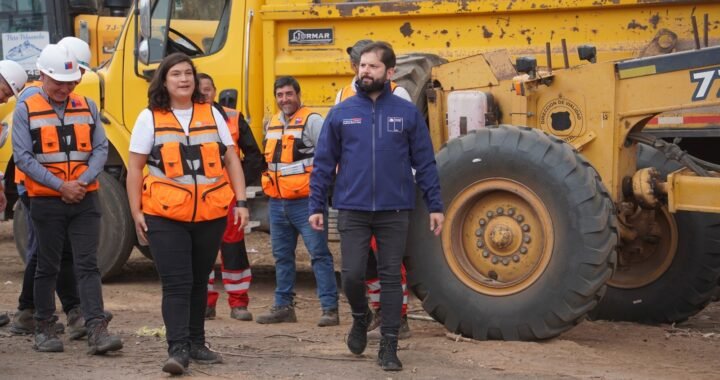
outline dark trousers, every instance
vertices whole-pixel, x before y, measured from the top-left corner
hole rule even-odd
[[[35,320],[46,320],[51,318],[55,311],[55,291],[59,272],[62,265],[63,249],[68,238],[72,249],[75,272],[83,316],[87,325],[96,319],[104,318],[101,277],[97,264],[97,251],[99,239],[101,215],[96,192],[90,192],[78,204],[66,204],[58,197],[39,197],[31,198],[30,214],[38,237],[39,248],[35,276],[34,296],[35,300]]]
[[[338,229],[341,235],[342,267],[342,284],[353,314],[364,314],[368,309],[365,280],[370,241],[371,236],[375,235],[378,247],[377,262],[377,270],[381,285],[380,302],[382,311],[381,332],[384,335],[390,334],[397,335],[399,330],[403,295],[401,283],[401,266],[406,243],[409,221],[409,211],[381,211],[373,212],[340,210],[338,216]]]
[[[151,252],[162,283],[162,313],[169,345],[191,342],[201,344],[205,343],[204,318],[207,300],[207,283],[209,274],[214,265],[226,222],[225,218],[202,222],[187,223],[145,214],[148,231],[148,236]]]
[[[24,273],[22,288],[18,301],[18,310],[34,309],[34,280],[37,264],[37,258],[38,244],[37,237],[30,213],[30,200],[25,192],[20,198],[26,210],[25,214],[28,231],[28,241],[26,255],[26,267]],[[61,264],[57,279],[56,290],[61,302],[63,310],[66,313],[80,305],[80,299],[78,294],[76,281],[73,269],[73,263],[72,252],[69,240],[68,238],[64,244]]]

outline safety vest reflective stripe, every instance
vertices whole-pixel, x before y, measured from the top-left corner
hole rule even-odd
[[[69,161],[87,161],[90,156],[90,152],[85,152],[71,151],[69,154],[64,152],[54,153],[46,153],[48,154],[41,153],[35,155],[36,160],[41,163],[57,163]]]
[[[314,163],[314,157],[310,157],[305,159],[299,160],[292,163],[268,163],[268,170],[271,171],[279,171],[286,167],[293,165],[294,165],[299,162],[303,164],[305,167],[312,166]]]

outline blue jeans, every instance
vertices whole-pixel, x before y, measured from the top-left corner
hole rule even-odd
[[[296,276],[295,252],[299,233],[301,235],[311,258],[311,264],[317,284],[317,294],[323,310],[334,309],[338,308],[338,297],[337,286],[334,273],[333,260],[323,232],[313,230],[309,223],[308,198],[290,200],[270,198],[269,203],[269,210],[272,250],[275,261],[276,277],[275,306],[284,306],[292,304],[294,295],[294,288]]]

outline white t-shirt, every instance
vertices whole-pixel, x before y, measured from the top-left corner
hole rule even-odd
[[[132,131],[129,150],[134,153],[143,154],[149,154],[154,144],[154,126],[152,112],[146,108],[139,114]],[[235,145],[225,120],[217,109],[213,107],[212,109],[213,115],[217,124],[218,133],[223,144],[227,146]],[[192,116],[193,108],[187,109],[174,109],[173,112],[180,123],[186,135],[189,135],[189,126]]]

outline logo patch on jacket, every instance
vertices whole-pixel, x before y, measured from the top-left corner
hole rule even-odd
[[[348,119],[343,119],[342,122],[343,125],[354,125],[361,124],[362,122],[362,118],[352,118]]]
[[[389,132],[393,132],[398,133],[403,131],[403,125],[404,119],[401,117],[388,117],[387,120],[387,131]]]

